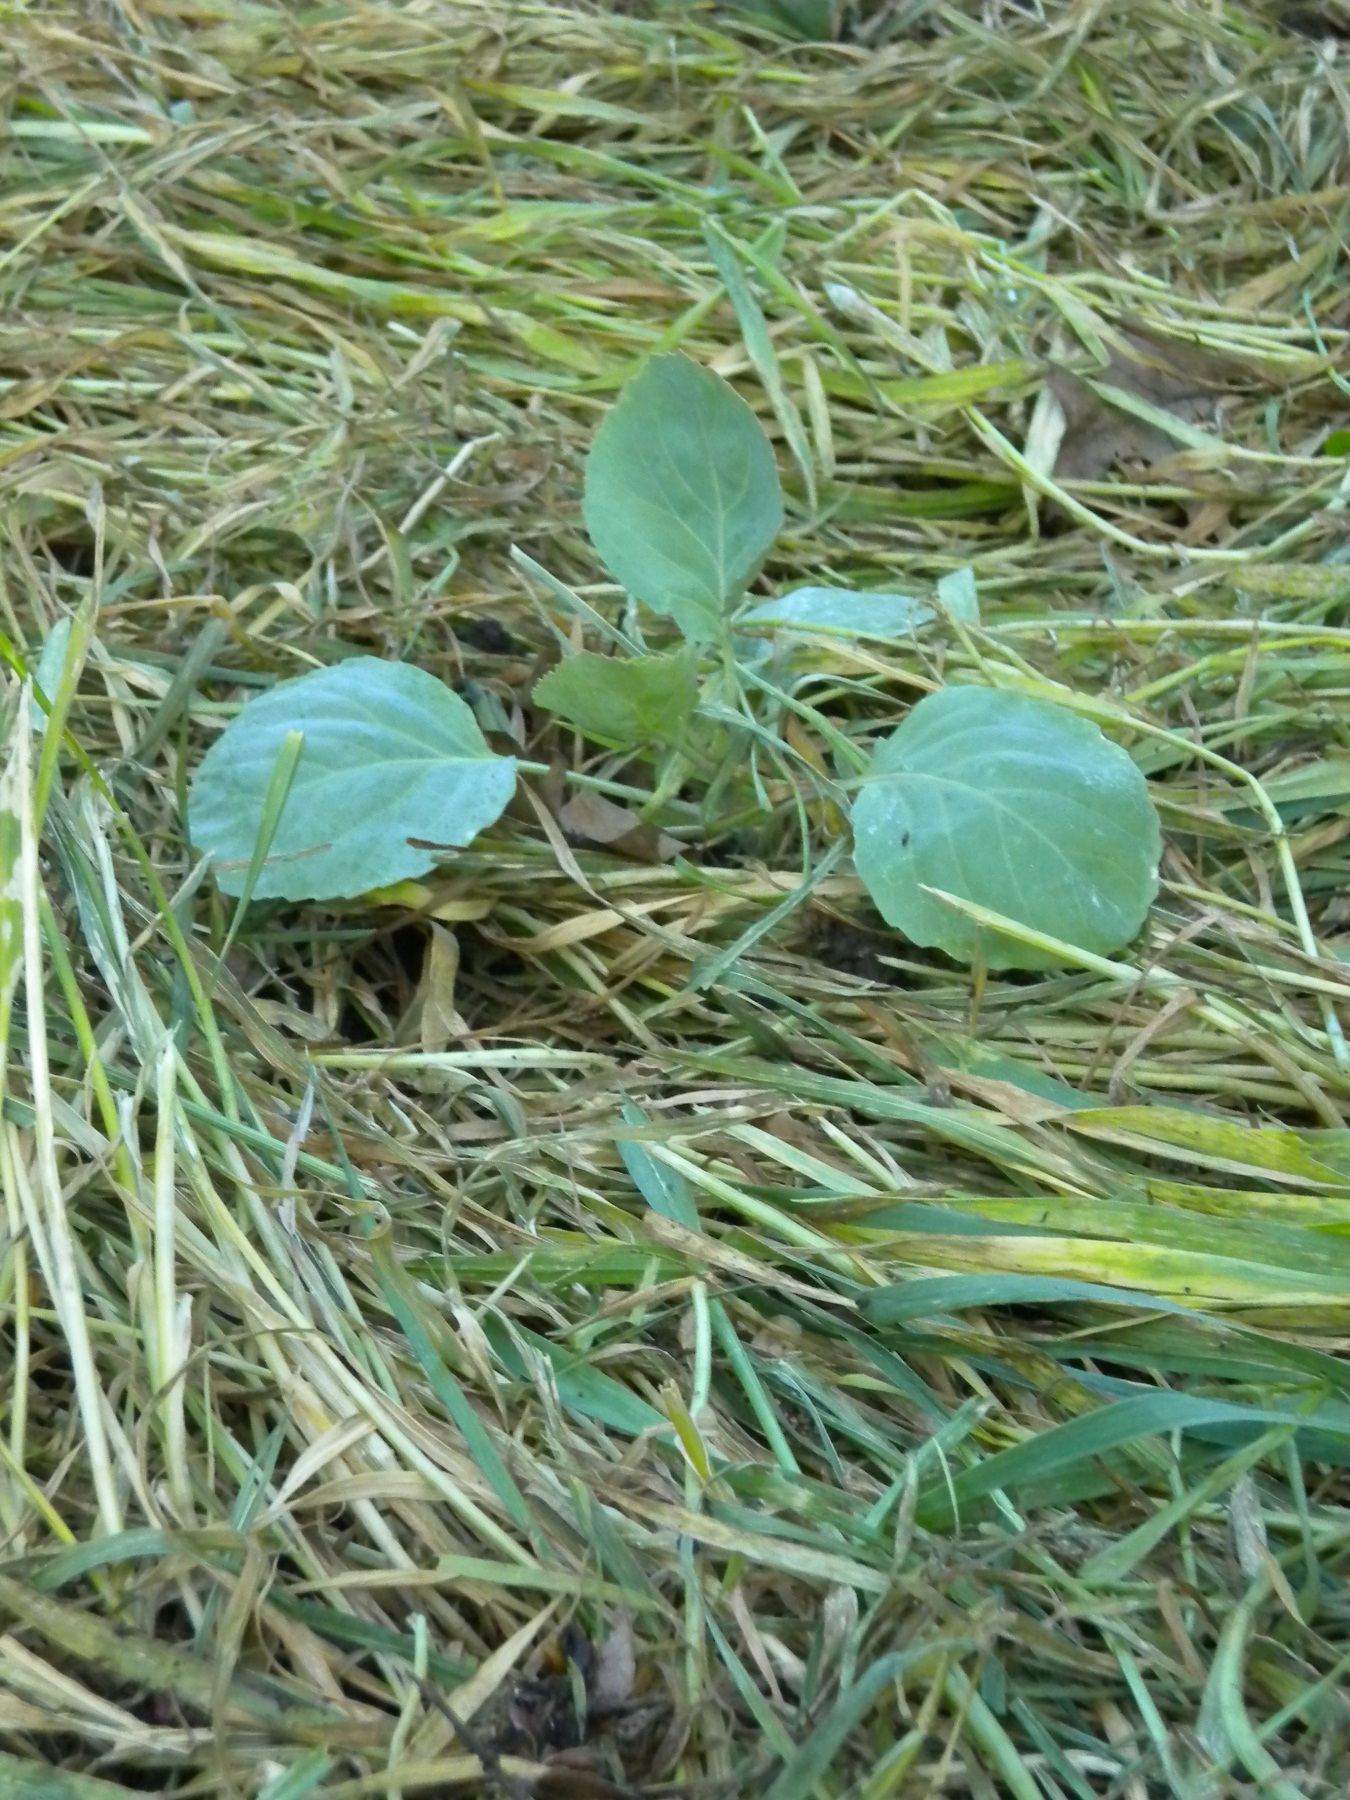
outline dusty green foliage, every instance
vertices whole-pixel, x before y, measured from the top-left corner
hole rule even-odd
[[[1345,509],[1344,118],[1340,66],[1264,8],[1127,0],[1108,8],[912,5],[847,8],[841,42],[808,48],[702,9],[497,6],[64,10],[45,1],[4,15],[0,212],[0,618],[15,664],[34,671],[56,622],[84,608],[43,663],[42,693],[71,732],[37,734],[12,683],[0,815],[0,1027],[5,1033],[0,1791],[110,1800],[129,1791],[255,1797],[563,1791],[543,1762],[585,1720],[597,1762],[567,1793],[675,1782],[695,1792],[863,1800],[905,1795],[1342,1795],[1350,1785],[1344,1694],[1350,1065],[1342,1040],[1350,757]],[[891,642],[794,639],[771,667],[793,705],[755,737],[729,706],[705,807],[689,803],[680,765],[592,747],[529,705],[559,640],[600,652],[630,629],[581,532],[580,460],[609,402],[650,352],[680,347],[731,378],[775,438],[789,516],[760,583],[915,594],[972,564],[983,624]],[[1035,691],[1056,683],[1148,772],[1166,827],[1161,894],[1131,958],[1037,978],[958,973],[884,929],[845,863],[820,860],[851,766],[952,672]],[[191,769],[244,695],[353,651],[406,657],[460,688],[495,749],[546,767],[487,838],[376,905],[233,910],[192,876],[181,809]]]

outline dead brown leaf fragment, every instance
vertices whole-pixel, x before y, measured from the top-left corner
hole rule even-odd
[[[1176,419],[1180,424],[1218,425],[1224,402],[1252,379],[1252,370],[1203,346],[1132,329],[1113,336],[1107,366],[1080,372],[1060,367],[1052,368],[1047,381],[1063,412],[1065,425],[1053,471],[1059,479],[1092,480],[1127,464],[1153,464],[1174,453],[1178,443],[1161,425],[1133,414],[1102,392],[1112,388]]]
[[[582,790],[559,809],[558,819],[568,837],[575,843],[604,849],[638,862],[670,862],[682,848],[678,841],[627,809],[591,790]]]

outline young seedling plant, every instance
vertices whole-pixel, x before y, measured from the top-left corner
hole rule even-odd
[[[768,764],[795,796],[807,872],[813,851],[802,785],[824,802],[815,817],[841,819],[850,801],[855,869],[883,918],[915,944],[995,967],[1039,967],[1057,960],[1055,944],[1106,957],[1137,935],[1156,892],[1161,828],[1140,769],[1092,722],[1049,700],[1002,688],[955,683],[926,695],[869,758],[837,724],[783,686],[774,644],[839,635],[908,636],[938,617],[962,633],[979,623],[969,572],[942,582],[931,606],[901,594],[806,587],[751,604],[747,596],[785,522],[774,450],[751,408],[726,382],[682,355],[658,355],[629,386],[599,428],[585,467],[584,518],[594,549],[633,603],[672,620],[684,643],[660,655],[645,654],[631,606],[626,627],[615,626],[525,556],[516,560],[608,643],[607,653],[578,649],[559,631],[562,659],[534,688],[533,703],[599,747],[664,753],[646,815],[656,820],[681,791],[701,791],[705,822],[771,812],[760,768]],[[191,834],[227,894],[298,901],[349,898],[427,873],[444,849],[467,845],[504,813],[523,766],[491,749],[467,703],[431,674],[410,664],[360,656],[279,684],[244,707],[206,754],[190,789]],[[834,755],[833,775],[793,746],[782,726],[793,712]],[[745,795],[727,816],[716,811],[726,796]]]

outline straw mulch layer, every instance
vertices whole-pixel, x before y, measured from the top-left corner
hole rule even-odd
[[[0,1795],[106,1800],[134,1792],[295,1800],[458,1793],[1070,1800],[1342,1795],[1349,1789],[1347,1556],[1350,909],[1350,362],[1343,244],[1350,183],[1345,12],[1190,0],[904,0],[847,11],[838,42],[801,45],[743,13],[456,0],[335,6],[42,0],[0,8],[0,619],[12,668],[33,671],[58,622],[98,603],[65,739],[31,736],[10,680],[0,931],[8,1078],[0,1152]],[[579,522],[580,460],[607,405],[652,350],[678,346],[733,380],[776,438],[790,520],[764,578],[917,592],[971,564],[985,624],[967,639],[819,644],[795,665],[801,697],[866,747],[944,676],[1070,687],[1148,771],[1167,831],[1161,893],[1144,937],[1115,964],[988,978],[915,951],[881,925],[845,860],[813,873],[837,821],[788,790],[665,805],[676,860],[613,855],[589,795],[639,810],[653,778],[644,758],[594,758],[529,704],[562,615],[509,555],[514,546],[617,616]],[[221,961],[232,912],[184,848],[187,776],[241,698],[353,649],[409,658],[459,686],[499,745],[551,766],[498,828],[419,885],[344,908],[253,907]],[[709,220],[733,243],[802,431],[794,457],[704,241]],[[698,1232],[652,1212],[642,1190],[696,1205]],[[782,727],[807,763],[825,751],[799,719]]]

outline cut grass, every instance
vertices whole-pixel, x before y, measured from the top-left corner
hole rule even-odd
[[[4,1432],[0,1445],[0,1795],[558,1793],[578,1642],[633,1633],[633,1692],[594,1727],[580,1794],[652,1785],[780,1800],[1346,1793],[1350,1230],[1347,602],[1344,86],[1337,58],[1258,8],[1128,0],[1111,7],[865,7],[850,41],[804,48],[730,13],[435,1],[415,7],[127,6],[96,16],[41,2],[6,13],[0,196],[0,617],[13,670],[39,674],[39,740],[12,685],[0,806]],[[767,578],[920,592],[972,564],[985,625],[953,641],[813,643],[783,673],[802,714],[775,724],[804,766],[890,730],[913,698],[949,676],[1058,691],[1126,741],[1152,780],[1168,834],[1160,902],[1130,955],[1032,979],[952,969],[883,931],[846,863],[822,868],[832,801],[783,780],[649,807],[688,855],[650,867],[566,841],[553,817],[569,789],[649,803],[660,773],[647,758],[593,757],[528,709],[558,627],[601,649],[623,612],[579,531],[579,461],[607,404],[651,351],[678,346],[735,380],[777,442],[790,515]],[[493,835],[375,905],[230,913],[186,855],[182,796],[201,748],[249,692],[354,649],[409,657],[461,686],[490,730],[556,771]],[[529,557],[580,593],[582,609],[526,573]]]

